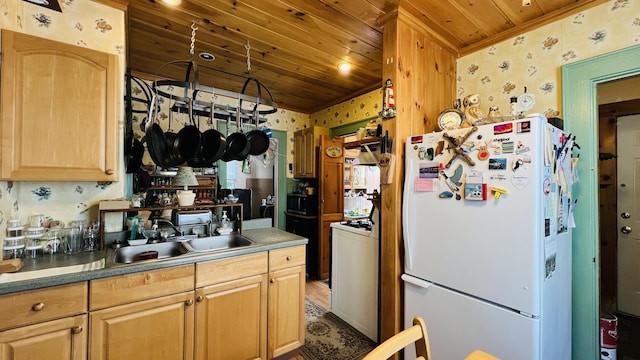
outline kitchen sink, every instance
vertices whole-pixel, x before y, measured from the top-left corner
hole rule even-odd
[[[255,243],[239,234],[229,234],[227,235],[223,235],[200,238],[190,240],[183,242],[184,247],[190,252],[195,252],[199,253],[206,252],[211,252],[237,248],[255,245]]]
[[[122,264],[126,264],[138,261],[153,259],[163,259],[170,258],[182,255],[188,252],[182,244],[181,242],[163,242],[159,243],[149,244],[144,245],[130,246],[123,247],[116,249],[112,259],[114,263]]]
[[[154,261],[174,258],[180,256],[196,255],[236,249],[257,244],[239,234],[231,234],[197,238],[189,236],[170,238],[170,241],[123,247],[115,249],[108,249],[107,256],[107,267],[121,265],[136,263],[143,261]]]

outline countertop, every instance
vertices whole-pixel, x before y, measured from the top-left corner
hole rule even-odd
[[[180,256],[169,259],[141,261],[137,263],[107,267],[102,267],[108,250],[89,252],[72,255],[57,254],[34,259],[25,259],[24,267],[18,273],[0,274],[0,294],[5,294],[102,278],[196,263],[260,252],[287,247],[307,244],[309,239],[274,228],[259,228],[242,231],[242,235],[254,241],[256,245],[223,251]],[[93,267],[99,267],[94,270],[87,270]]]

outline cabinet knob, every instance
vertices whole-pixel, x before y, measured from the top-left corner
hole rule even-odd
[[[276,280],[272,278],[270,281],[270,283],[275,283],[276,281]]]
[[[32,309],[32,311],[36,312],[40,311],[44,309],[44,303],[40,302],[41,303],[34,304],[31,309]]]
[[[196,298],[197,302],[202,302],[204,300],[204,296],[201,295]]]
[[[81,326],[75,326],[71,328],[71,333],[75,335],[76,334],[78,334],[82,332],[83,331],[83,327]]]
[[[108,169],[104,172],[108,175],[113,175],[114,173],[113,169]]]
[[[193,305],[193,299],[189,299],[185,301],[185,305],[188,306],[189,306]]]
[[[292,256],[290,255],[286,257],[286,260],[289,261],[292,259]]]

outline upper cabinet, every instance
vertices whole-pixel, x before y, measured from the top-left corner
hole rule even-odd
[[[316,126],[311,127],[294,132],[294,178],[315,178],[317,175],[317,158],[316,149],[319,145],[320,135],[329,135],[329,129],[327,128]]]
[[[118,145],[118,90],[120,75],[118,71],[118,59],[115,55],[2,29],[1,87],[1,157],[0,178],[6,180],[37,181],[117,181]]]

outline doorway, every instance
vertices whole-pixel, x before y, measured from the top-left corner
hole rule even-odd
[[[580,201],[575,211],[575,221],[577,226],[573,232],[573,257],[572,266],[573,274],[572,292],[573,296],[572,327],[572,359],[599,359],[599,265],[600,260],[599,247],[599,220],[600,212],[598,198],[598,118],[596,88],[598,84],[640,74],[640,46],[634,46],[626,49],[569,64],[562,67],[562,107],[567,130],[575,134],[582,148],[580,161],[576,167],[581,181],[575,186],[575,196]]]

